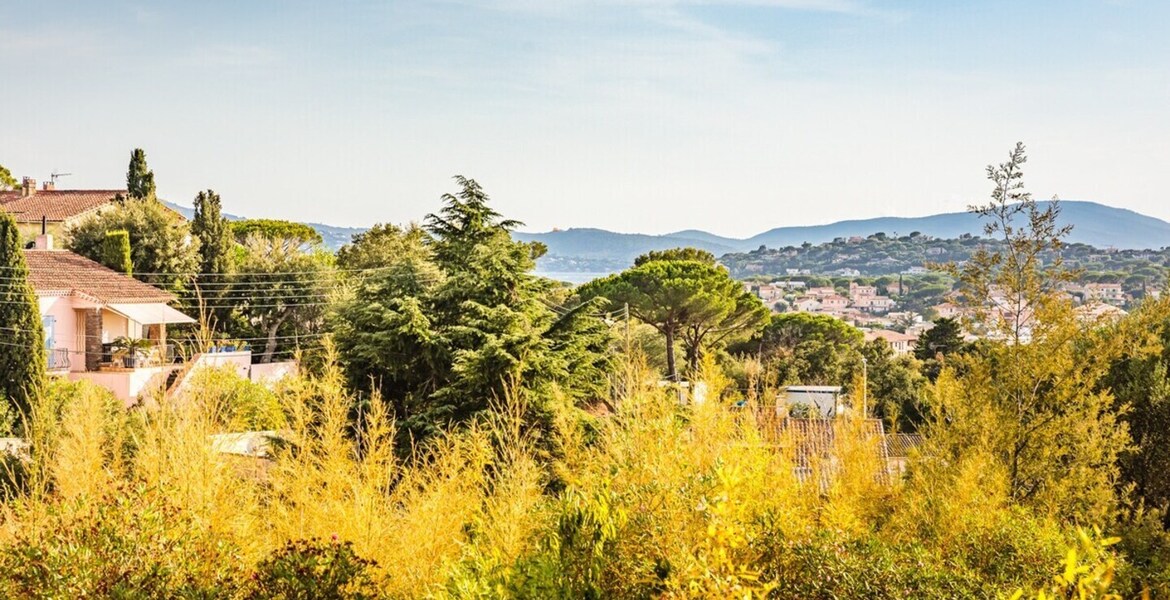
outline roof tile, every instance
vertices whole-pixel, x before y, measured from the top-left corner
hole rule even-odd
[[[95,210],[112,201],[117,194],[125,194],[126,190],[41,190],[28,197],[22,196],[20,191],[0,192],[0,209],[13,215],[18,222],[40,222],[43,217],[51,222],[62,222]]]
[[[65,250],[41,250],[29,249],[25,254],[29,269],[29,280],[37,294],[56,293],[68,294],[76,292],[94,297],[106,303],[124,303],[169,302],[175,299],[175,295],[107,268],[89,259]]]

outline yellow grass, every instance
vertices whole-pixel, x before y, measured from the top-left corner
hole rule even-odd
[[[371,573],[381,594],[388,598],[601,596],[606,597],[765,597],[787,556],[776,548],[802,544],[825,532],[843,541],[875,536],[891,544],[913,542],[925,533],[958,541],[973,525],[972,511],[1002,511],[1001,492],[977,487],[989,476],[974,462],[943,477],[913,475],[905,486],[890,481],[858,423],[841,422],[832,465],[817,465],[818,474],[803,481],[794,474],[793,448],[759,426],[755,413],[774,391],[753,392],[745,409],[731,406],[739,398],[713,363],[705,364],[708,402],[685,407],[652,384],[655,378],[634,360],[625,374],[616,413],[597,417],[574,409],[557,410],[554,429],[538,441],[524,427],[526,410],[536,399],[563,406],[563,399],[506,398],[484,420],[416,449],[407,459],[394,452],[395,425],[377,397],[361,406],[361,435],[354,437],[354,399],[346,392],[334,356],[318,376],[296,379],[278,391],[282,440],[268,460],[217,454],[208,437],[239,425],[221,392],[239,384],[225,374],[204,379],[198,392],[125,414],[101,390],[85,385],[54,387],[30,421],[34,451],[3,507],[0,542],[4,563],[20,574],[0,575],[0,596],[15,597],[39,589],[101,596],[94,587],[142,569],[160,567],[161,589],[215,582],[222,595],[244,597],[256,566],[292,539],[350,542],[357,555],[376,563]],[[123,574],[112,556],[134,554]],[[54,583],[37,579],[59,570]]]

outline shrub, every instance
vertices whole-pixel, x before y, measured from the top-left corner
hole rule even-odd
[[[216,598],[231,597],[238,593],[242,575],[232,569],[241,562],[231,546],[220,541],[209,544],[185,516],[173,508],[139,503],[136,489],[110,488],[107,494],[91,503],[81,500],[48,506],[39,527],[24,527],[0,552],[0,597],[49,599],[83,597],[139,599],[166,598]]]
[[[862,599],[906,598],[981,598],[993,595],[996,588],[987,584],[960,565],[947,563],[929,549],[921,545],[891,545],[873,536],[855,539],[846,539],[822,530],[811,538],[795,539],[771,538],[763,549],[766,576],[775,583],[777,597],[817,599],[853,598]]]
[[[378,597],[378,591],[371,575],[371,569],[376,563],[358,556],[349,542],[325,542],[317,539],[291,541],[276,551],[257,566],[249,597],[256,599],[307,600],[358,600]]]
[[[255,431],[281,429],[288,424],[277,394],[263,385],[252,381],[239,375],[232,366],[224,366],[201,369],[192,375],[188,390],[189,400],[203,404],[208,414],[213,416],[228,431]]]

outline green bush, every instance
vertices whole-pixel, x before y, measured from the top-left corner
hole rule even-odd
[[[982,580],[990,582],[999,589],[1034,586],[1050,577],[1052,565],[1063,557],[1070,540],[1067,531],[1056,525],[1036,518],[1023,509],[1012,507],[996,515],[990,515],[984,525],[961,534],[955,547],[947,551],[954,561],[961,560]]]
[[[286,419],[276,393],[264,386],[241,377],[231,365],[202,369],[193,375],[188,388],[194,400],[209,408],[229,431],[251,431],[280,429],[286,425]]]
[[[133,270],[133,265],[131,257],[131,248],[129,234],[127,230],[114,230],[106,232],[100,249],[101,263],[111,269],[130,276]]]
[[[276,551],[259,565],[253,579],[253,587],[249,596],[255,600],[266,599],[299,600],[332,600],[377,598],[378,592],[370,571],[376,566],[374,562],[357,556],[350,542],[339,543],[335,540],[327,542],[316,539],[292,541]]]
[[[829,599],[844,598],[871,599],[898,598],[980,598],[994,596],[994,589],[959,565],[950,564],[920,545],[891,546],[875,538],[846,540],[823,531],[809,539],[787,540],[776,537],[768,539],[763,549],[764,579],[777,584],[772,597],[783,598]]]
[[[1115,547],[1120,556],[1117,572],[1116,590],[1125,597],[1139,597],[1143,591],[1148,590],[1151,598],[1170,598],[1170,533],[1165,527],[1166,516],[1164,510],[1136,510],[1121,523],[1120,536],[1122,541]]]
[[[221,541],[210,542],[193,530],[182,536],[173,534],[174,522],[185,518],[176,509],[158,505],[142,511],[128,511],[123,505],[130,490],[110,490],[115,495],[88,506],[72,503],[59,506],[49,514],[50,524],[43,529],[18,533],[15,540],[0,551],[0,597],[37,599],[80,598],[152,599],[157,598],[221,598],[238,596],[242,574],[234,570],[241,562],[236,552]],[[216,572],[206,572],[207,565],[216,565]]]

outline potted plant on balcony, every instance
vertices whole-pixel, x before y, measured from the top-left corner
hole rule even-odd
[[[154,341],[144,338],[130,338],[123,336],[114,340],[113,347],[116,352],[122,356],[123,366],[130,369],[137,368],[139,358],[154,345]]]

